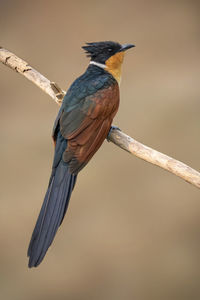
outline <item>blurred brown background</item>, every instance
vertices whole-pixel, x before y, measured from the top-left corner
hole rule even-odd
[[[59,107],[46,95],[29,81],[0,64],[0,135],[1,139],[0,156],[1,169],[0,180],[0,297],[5,300],[43,299],[96,300],[152,300],[200,299],[200,195],[198,189],[167,172],[128,154],[107,141],[91,162],[80,174],[65,221],[43,263],[36,269],[27,269],[26,249],[46,190],[50,173],[53,151],[51,136],[52,127]],[[121,106],[115,122],[123,131],[145,144],[178,159],[195,168],[200,169],[199,153],[200,149],[200,1],[183,1],[100,0],[70,1],[22,1],[0,0],[0,45],[12,51],[27,61],[51,80],[57,82],[63,89],[67,89],[72,81],[84,71],[89,62],[80,47],[87,41],[115,40],[124,43],[135,43],[136,47],[128,52],[124,60],[121,90]]]

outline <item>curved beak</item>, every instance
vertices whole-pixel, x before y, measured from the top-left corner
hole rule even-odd
[[[119,52],[128,50],[129,49],[135,47],[135,45],[131,44],[123,44],[120,49]]]

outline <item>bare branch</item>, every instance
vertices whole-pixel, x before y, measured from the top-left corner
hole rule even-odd
[[[54,83],[52,83],[45,77],[37,71],[30,66],[29,67],[28,63],[18,57],[14,54],[5,49],[1,48],[0,49],[0,61],[7,66],[24,76],[35,84],[45,92],[52,98],[60,105],[62,102],[63,96],[61,98],[60,95],[62,90]],[[63,94],[64,95],[65,91]]]
[[[166,155],[148,147],[140,143],[127,135],[121,131],[117,130],[113,130],[110,134],[108,138],[109,140],[121,148],[138,157],[144,160],[160,167],[178,176],[197,187],[200,188],[200,173],[185,164]],[[50,81],[45,77],[33,68],[26,62],[4,48],[0,48],[0,61],[7,66],[24,76],[35,84],[50,96],[55,101],[60,105],[64,96],[65,92],[55,83]]]
[[[121,148],[134,155],[148,162],[158,166],[178,176],[199,188],[200,188],[200,173],[185,164],[166,155],[151,148],[144,145],[122,132],[118,130],[113,130],[111,135],[109,137],[110,141],[111,141]]]

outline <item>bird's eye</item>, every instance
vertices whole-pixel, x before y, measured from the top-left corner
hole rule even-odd
[[[112,48],[108,48],[108,52],[112,52]]]

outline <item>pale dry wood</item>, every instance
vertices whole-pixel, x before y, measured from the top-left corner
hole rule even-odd
[[[186,181],[199,188],[200,188],[200,173],[183,163],[168,156],[142,144],[132,138],[121,131],[117,130],[113,130],[109,135],[108,140],[112,142],[121,148],[138,157],[144,160],[160,167],[180,177]],[[33,68],[26,62],[4,48],[0,48],[0,61],[7,66],[24,76],[35,84],[45,92],[52,98],[60,105],[64,96],[65,92],[55,83],[50,81],[45,77]]]
[[[0,61],[7,66],[24,76],[35,84],[45,92],[52,98],[60,105],[62,101],[64,93],[56,84],[52,90],[52,83],[45,77],[33,68],[25,61],[21,59],[14,54],[3,48],[0,48]],[[63,92],[63,96],[60,96],[62,92]]]
[[[151,148],[146,146],[132,138],[121,131],[117,130],[113,130],[112,134],[109,136],[109,140],[116,144],[116,145],[134,155],[148,162],[158,166],[178,176],[197,187],[200,188],[200,173],[183,163],[166,155]]]

